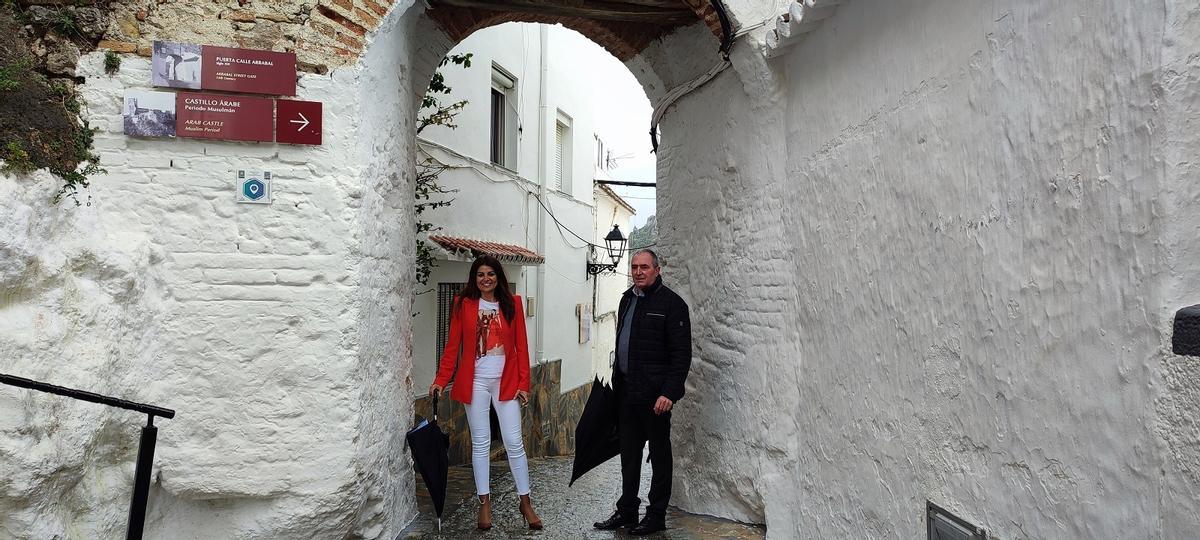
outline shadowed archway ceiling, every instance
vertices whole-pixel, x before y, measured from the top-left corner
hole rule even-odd
[[[719,38],[721,34],[719,21],[708,0],[429,0],[428,15],[457,42],[477,30],[507,22],[530,22],[550,24],[560,24],[578,31],[604,47],[622,61],[630,59],[653,41],[680,27],[704,20]]]

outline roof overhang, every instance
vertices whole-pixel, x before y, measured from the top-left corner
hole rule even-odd
[[[504,263],[511,263],[519,265],[538,265],[544,262],[544,257],[533,251],[518,245],[478,240],[466,238],[442,235],[429,235],[428,240],[443,251],[446,259],[466,262],[470,262],[483,255],[489,255]]]

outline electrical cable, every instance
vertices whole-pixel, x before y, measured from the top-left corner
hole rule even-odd
[[[719,19],[722,29],[722,42],[719,50],[722,60],[707,72],[696,79],[672,89],[654,109],[650,128],[650,132],[653,153],[658,153],[658,126],[667,109],[683,96],[692,92],[706,84],[730,66],[729,54],[737,36],[732,28],[732,24],[721,0],[711,0],[711,4]]]
[[[725,60],[729,60],[729,53],[734,43],[735,37],[731,22],[724,6],[721,0],[711,0],[711,3],[718,17],[722,30],[722,42],[719,51]]]
[[[666,94],[661,102],[653,110],[650,132],[653,152],[657,154],[658,148],[657,132],[659,124],[667,109],[679,99],[705,85],[726,69],[732,65],[728,59],[723,59],[707,72],[696,78],[673,89]]]
[[[429,159],[448,169],[469,169],[488,181],[495,181],[492,177],[486,174],[473,163],[475,160],[431,141],[418,139],[419,146]],[[526,189],[520,185],[516,179],[506,177],[502,182],[513,184],[515,188],[533,197],[554,222],[566,244],[573,249],[596,248],[607,250],[607,246],[592,243],[576,233],[561,222],[536,191]],[[422,145],[433,146],[453,154],[467,161],[469,165],[454,165],[446,164],[430,154]],[[583,242],[584,246],[576,246],[569,241],[564,233],[564,229],[573,236]]]

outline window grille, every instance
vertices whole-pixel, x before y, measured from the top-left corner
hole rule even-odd
[[[434,360],[435,364],[435,369],[440,368],[437,364],[442,356],[448,336],[452,305],[454,297],[465,285],[465,283],[439,283],[437,290],[437,341],[436,346],[437,354]]]

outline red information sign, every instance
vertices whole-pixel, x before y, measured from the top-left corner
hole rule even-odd
[[[321,145],[322,141],[322,102],[288,100],[278,100],[275,131],[277,143]]]
[[[181,92],[176,94],[176,136],[183,137],[251,141],[269,142],[273,141],[273,126],[274,100],[267,98]]]
[[[280,95],[296,95],[296,53],[285,53],[204,45],[202,50],[201,87],[206,90],[213,90]]]

